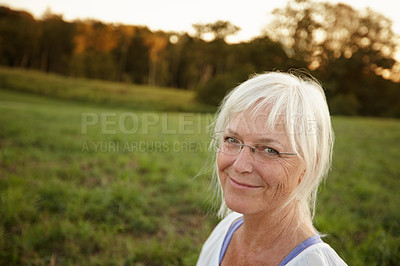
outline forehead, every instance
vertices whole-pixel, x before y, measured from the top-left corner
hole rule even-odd
[[[248,111],[243,112],[233,115],[229,121],[228,121],[226,130],[239,134],[242,136],[250,136],[254,139],[261,139],[266,137],[273,138],[281,140],[287,138],[286,129],[283,117],[270,117],[268,110],[263,110],[263,112],[252,112],[248,110]]]

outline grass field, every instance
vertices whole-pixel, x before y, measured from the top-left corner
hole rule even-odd
[[[0,67],[0,88],[37,94],[57,98],[67,99],[101,105],[106,105],[120,108],[120,107],[138,110],[165,111],[207,112],[214,111],[215,108],[198,103],[194,99],[195,96],[194,91],[187,91],[179,89],[163,88],[140,85],[135,85],[128,83],[124,83],[108,82],[100,80],[95,80],[71,78],[53,74],[47,74],[37,71]]]
[[[193,178],[202,169],[207,157],[208,133],[206,127],[213,117],[209,114],[145,111],[124,107],[115,108],[111,105],[92,104],[87,101],[74,101],[47,97],[0,89],[0,265],[194,265],[202,245],[218,220],[208,213],[211,207],[208,175]],[[400,139],[400,120],[334,117],[333,121],[336,137],[333,171],[320,191],[316,219],[316,227],[328,236],[324,239],[351,265],[396,265],[400,259],[399,213]]]

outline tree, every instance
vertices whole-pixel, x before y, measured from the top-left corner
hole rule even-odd
[[[132,82],[142,84],[147,84],[148,80],[150,65],[149,50],[145,42],[145,32],[149,30],[145,28],[142,29],[138,28],[130,41],[130,45],[128,49],[127,56],[127,61],[125,70],[127,74],[131,79]]]
[[[387,103],[392,102],[392,98],[400,100],[400,90],[394,91],[392,83],[379,76],[379,72],[385,69],[391,69],[396,62],[393,58],[398,44],[398,38],[391,29],[391,21],[380,14],[369,9],[358,11],[347,5],[316,2],[308,0],[296,0],[288,3],[285,8],[274,10],[275,18],[266,33],[272,38],[280,41],[287,46],[289,56],[298,60],[306,62],[309,69],[314,70],[314,74],[324,81],[328,100],[331,106],[333,113],[365,115],[381,115],[389,113],[396,114]]]
[[[68,74],[68,70],[69,61],[72,55],[74,48],[73,40],[75,32],[75,25],[64,21],[62,16],[53,14],[49,11],[47,11],[40,22],[42,33],[40,45],[40,68],[46,72],[55,72],[63,74]]]
[[[377,12],[367,9],[363,12],[356,10],[349,6],[341,3],[335,5],[330,3],[316,2],[309,0],[297,0],[290,1],[286,7],[282,9],[277,9],[273,11],[274,19],[266,30],[267,35],[277,41],[281,41],[288,49],[289,56],[296,57],[307,62],[311,69],[316,69],[324,66],[327,61],[337,58],[343,55],[347,58],[351,58],[351,56],[359,50],[368,51],[365,58],[369,65],[374,64],[386,68],[391,68],[395,61],[391,60],[398,45],[396,41],[397,39],[391,28],[392,22]]]
[[[116,61],[112,53],[118,45],[119,40],[113,25],[107,24],[94,20],[87,20],[83,21],[75,21],[76,29],[76,33],[73,38],[74,42],[74,53],[70,63],[71,69],[71,74],[78,76],[82,76],[90,78],[94,78],[110,80],[115,80],[117,75],[118,69]]]
[[[242,47],[243,52],[248,54],[245,56],[238,56],[238,65],[245,64],[250,64],[254,66],[254,72],[261,72],[275,70],[286,70],[294,66],[294,62],[290,60],[285,51],[281,43],[272,41],[271,39],[266,36],[262,37],[256,38],[250,42],[246,44]]]
[[[39,25],[32,15],[26,12],[20,11],[14,11],[6,7],[0,7],[0,64],[15,67],[25,67],[36,66],[38,63],[37,58],[39,50],[39,46],[40,34],[41,34]]]
[[[116,35],[118,40],[117,45],[112,52],[117,66],[116,73],[116,81],[127,81],[129,80],[124,73],[127,67],[127,63],[128,51],[131,44],[132,39],[136,31],[136,27],[132,26],[119,25],[116,29]]]
[[[224,71],[215,74],[206,82],[200,83],[196,91],[197,99],[201,102],[215,106],[219,104],[228,91],[232,89],[245,80],[252,74],[266,71],[279,70],[286,70],[288,58],[280,43],[274,42],[267,37],[259,37],[248,43],[244,43],[231,45],[225,48],[225,55],[223,59],[224,65]]]
[[[169,71],[171,74],[171,86],[191,90],[196,88],[200,82],[206,79],[208,80],[212,73],[212,67],[210,67],[210,53],[206,42],[201,39],[189,36],[188,34],[181,35],[177,42],[168,46],[169,51],[167,55],[167,59],[169,63]]]
[[[240,28],[232,24],[228,21],[222,21],[220,20],[213,23],[201,24],[193,24],[192,26],[196,31],[196,37],[199,38],[204,39],[205,35],[210,34],[212,35],[211,41],[220,40],[225,40],[226,37],[232,35],[236,34],[240,29]]]
[[[168,40],[168,36],[162,32],[155,33],[149,34],[145,40],[146,45],[149,50],[149,56],[150,62],[149,66],[148,85],[159,85],[160,72],[161,62],[161,55],[165,50],[169,41]]]
[[[203,44],[201,48],[202,54],[201,62],[203,62],[201,67],[202,71],[199,82],[200,85],[208,81],[214,76],[222,74],[231,70],[232,66],[231,62],[233,58],[231,51],[232,47],[225,42],[225,37],[236,34],[241,29],[227,21],[221,21],[221,20],[213,23],[203,24],[195,24],[191,26],[196,30],[196,39],[205,40],[207,34],[212,36],[209,42]]]

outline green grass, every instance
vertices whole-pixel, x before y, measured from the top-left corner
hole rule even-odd
[[[0,90],[0,265],[47,265],[54,262],[58,265],[194,265],[202,245],[217,222],[216,218],[207,214],[211,207],[208,176],[193,177],[202,169],[207,157],[206,148],[209,138],[206,126],[211,120],[210,114],[134,111],[130,108],[94,105],[86,102],[76,102],[16,92]],[[399,232],[399,194],[400,120],[335,117],[333,121],[337,139],[332,173],[321,188],[316,218],[317,229],[328,235],[325,239],[351,265],[395,265],[399,260],[400,237]],[[99,122],[91,124],[95,116]],[[88,116],[87,125],[82,121]]]
[[[178,111],[195,112],[210,112],[216,108],[197,103],[194,99],[195,95],[194,91],[187,91],[179,89],[165,88],[125,83],[108,82],[100,80],[94,80],[75,78],[70,78],[53,74],[47,74],[37,71],[0,67],[0,88],[9,90],[26,92],[34,94],[44,95],[55,98],[69,99],[117,107],[129,108],[136,110]]]
[[[334,152],[334,167],[325,187],[322,187],[319,200],[318,214],[316,220],[317,224],[328,233],[327,241],[333,244],[341,255],[352,265],[396,265],[400,258],[400,238],[399,234],[400,216],[399,212],[400,200],[399,192],[400,184],[399,180],[400,172],[399,162],[400,158],[400,120],[364,118],[350,118],[338,117],[333,119],[336,136],[336,142]]]
[[[205,214],[210,207],[205,196],[207,185],[205,179],[193,179],[203,164],[207,153],[205,148],[208,140],[205,130],[207,116],[194,114],[181,118],[187,123],[195,123],[180,129],[178,123],[180,114],[171,112],[166,116],[168,128],[161,122],[147,126],[142,123],[135,134],[124,134],[119,131],[119,125],[115,127],[117,134],[102,134],[101,124],[87,127],[87,134],[82,134],[82,113],[113,114],[114,109],[89,107],[83,104],[76,104],[58,100],[50,100],[0,90],[0,226],[0,264],[48,264],[52,258],[61,264],[92,264],[121,265],[127,262],[140,262],[146,265],[173,264],[193,264],[206,235],[210,231],[212,224]],[[119,110],[115,118],[127,113],[143,117],[163,114]],[[174,129],[182,135],[170,134]],[[201,147],[192,146],[198,142],[202,143]]]

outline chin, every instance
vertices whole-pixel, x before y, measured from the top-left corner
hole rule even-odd
[[[251,202],[247,200],[237,198],[237,196],[227,195],[225,195],[225,203],[230,210],[243,214],[250,213],[254,210],[251,209],[254,208],[254,204],[251,204]]]

